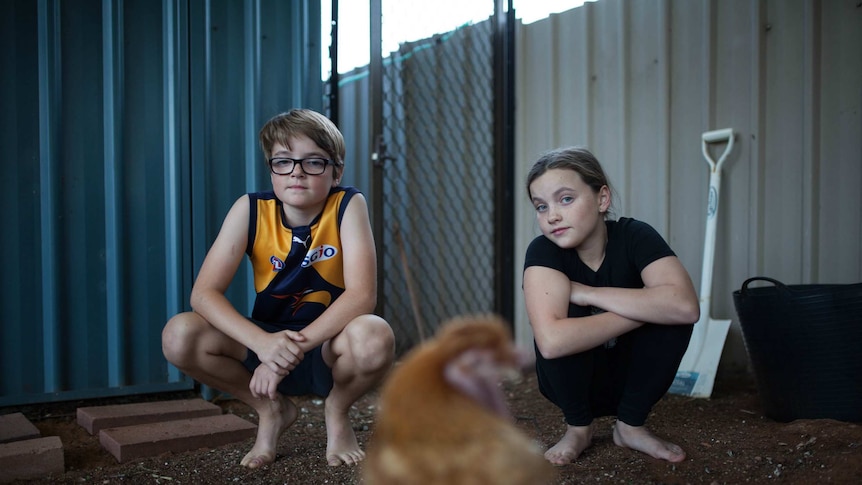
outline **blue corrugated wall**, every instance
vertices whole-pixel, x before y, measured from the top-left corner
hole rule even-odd
[[[320,0],[283,1],[275,0],[75,0],[3,0],[0,4],[0,236],[0,338],[0,406],[192,388],[194,383],[166,363],[161,351],[160,334],[167,317],[188,307],[188,295],[196,272],[230,205],[241,193],[268,188],[269,181],[255,137],[261,124],[275,113],[299,106],[322,110],[324,89],[320,80]],[[248,308],[251,295],[250,276],[243,265],[228,295],[239,309]]]

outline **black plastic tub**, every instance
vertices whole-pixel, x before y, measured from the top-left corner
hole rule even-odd
[[[787,422],[797,419],[827,418],[852,422],[862,422],[862,284],[823,284],[787,285],[768,277],[754,277],[746,280],[739,291],[733,291],[734,302],[765,415],[776,421]],[[766,281],[772,286],[748,287],[752,282]]]

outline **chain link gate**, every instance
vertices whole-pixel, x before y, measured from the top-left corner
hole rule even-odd
[[[495,236],[494,95],[493,2],[488,0],[489,19],[420,41],[402,44],[382,62],[382,128],[376,149],[382,174],[378,190],[374,195],[382,200],[382,224],[378,225],[378,252],[382,268],[379,288],[383,314],[395,329],[397,349],[401,353],[433,334],[440,322],[455,315],[495,311]],[[381,21],[383,36],[387,36],[387,26],[397,25],[400,19],[384,15]]]

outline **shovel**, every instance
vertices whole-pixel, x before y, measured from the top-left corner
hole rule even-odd
[[[719,362],[731,321],[714,319],[710,316],[715,240],[720,190],[721,168],[727,156],[732,150],[735,134],[731,128],[702,133],[702,152],[710,168],[709,186],[700,297],[700,317],[694,328],[687,350],[683,357],[674,380],[669,390],[670,393],[702,398],[707,398],[711,395]],[[708,143],[728,143],[717,163],[711,157],[708,148]]]

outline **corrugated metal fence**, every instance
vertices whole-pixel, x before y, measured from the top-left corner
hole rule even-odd
[[[54,1],[3,0],[0,18],[0,147],[0,211],[2,215],[0,317],[2,331],[0,405],[190,388],[194,383],[167,365],[161,351],[160,331],[169,316],[186,308],[193,278],[231,203],[244,192],[268,188],[269,181],[257,143],[257,129],[271,116],[294,105],[322,109],[319,0],[291,2],[256,0],[247,1],[107,0]],[[251,285],[232,285],[228,295],[240,309],[248,306]],[[251,277],[243,266],[237,280],[248,281]]]
[[[641,2],[601,0],[519,28],[517,42],[517,174],[520,181],[540,152],[556,146],[586,145],[603,161],[619,193],[618,213],[651,222],[669,241],[696,282],[700,281],[707,199],[708,167],[699,149],[702,132],[729,127],[737,131],[736,145],[724,166],[716,244],[712,316],[734,319],[722,363],[746,365],[747,359],[731,295],[749,276],[766,275],[790,284],[862,282],[862,24],[862,7],[857,0],[814,1],[806,0],[670,0]],[[516,254],[522,262],[527,243],[538,233],[534,215],[520,186]],[[523,339],[529,339],[523,303],[519,297],[518,324]]]

